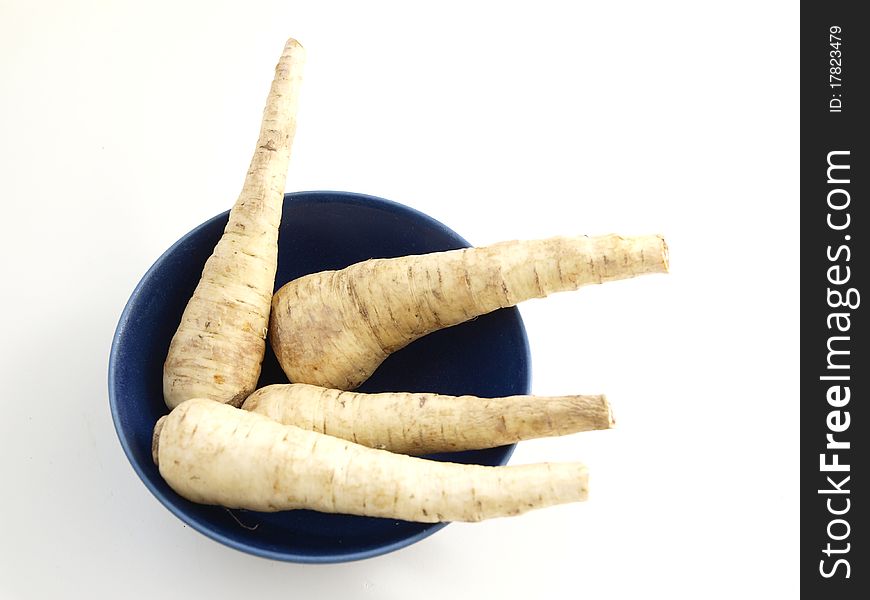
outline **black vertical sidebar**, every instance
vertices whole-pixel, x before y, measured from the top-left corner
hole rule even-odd
[[[815,1],[801,3],[800,59],[801,311],[800,417],[801,439],[801,521],[800,542],[801,591],[809,598],[853,599],[870,597],[870,536],[867,531],[870,429],[867,405],[870,401],[870,332],[867,325],[870,302],[868,246],[870,242],[870,186],[870,142],[865,111],[870,111],[867,84],[870,74],[867,45],[870,34],[870,21],[858,17],[857,3]]]

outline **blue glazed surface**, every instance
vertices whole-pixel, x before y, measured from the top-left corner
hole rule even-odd
[[[115,427],[124,451],[147,488],[176,516],[193,528],[223,544],[262,557],[295,562],[324,563],[358,560],[394,551],[432,534],[446,524],[422,524],[394,520],[327,514],[303,510],[269,513],[227,509],[191,503],[174,493],[162,479],[151,458],[151,436],[155,421],[167,412],[162,397],[162,365],[171,338],[207,260],[227,223],[227,212],[200,225],[168,249],[147,272],[130,297],[117,326],[109,359],[109,400]],[[456,233],[424,214],[394,202],[355,193],[318,191],[286,194],[280,233],[276,289],[291,279],[317,271],[340,268],[368,258],[399,256],[465,247],[470,245]],[[530,366],[528,341],[517,309],[505,309],[422,338],[388,358],[359,391],[423,391],[493,397],[530,392]],[[497,466],[507,463],[514,446],[441,455],[432,458]],[[268,346],[259,385],[288,381]]]

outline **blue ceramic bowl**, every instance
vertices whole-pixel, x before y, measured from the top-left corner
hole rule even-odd
[[[226,212],[200,225],[169,248],[148,271],[134,291],[123,312],[114,337],[109,360],[109,398],[116,431],[131,464],[148,489],[176,516],[198,531],[230,547],[262,557],[295,562],[322,563],[356,560],[394,551],[429,536],[446,524],[426,524],[297,510],[270,514],[194,504],[177,495],[162,479],[151,457],[151,432],[157,419],[167,412],[162,396],[162,366],[171,338],[208,258],[228,222]],[[379,198],[352,193],[319,191],[288,194],[285,198],[279,241],[279,255],[276,289],[291,279],[317,271],[335,269],[373,257],[389,257],[467,247],[469,243],[442,224],[413,209]],[[406,390],[493,397],[530,392],[530,365],[528,341],[517,309],[505,309],[424,337],[388,358],[360,390],[369,392]],[[493,449],[432,456],[436,459],[490,465],[505,464],[513,450],[513,445]],[[266,351],[260,386],[287,381],[270,349]]]

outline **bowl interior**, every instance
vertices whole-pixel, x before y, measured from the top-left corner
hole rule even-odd
[[[129,460],[147,487],[167,508],[193,528],[222,543],[259,556],[298,562],[337,562],[364,558],[401,548],[438,530],[445,524],[424,524],[384,519],[326,514],[303,510],[269,513],[226,509],[192,503],[175,494],[162,479],[151,458],[151,435],[155,421],[167,411],[162,398],[162,363],[185,306],[198,281],[203,266],[227,224],[228,213],[220,214],[188,233],[161,256],[138,284],[121,316],[113,342],[109,367],[110,406],[118,435]],[[317,271],[340,268],[368,258],[398,256],[466,247],[468,243],[442,224],[410,208],[383,199],[344,192],[301,192],[286,195],[280,232],[276,289],[291,279]],[[490,397],[528,393],[530,384],[528,341],[517,309],[504,309],[422,338],[388,358],[359,391],[422,391]],[[491,465],[506,464],[514,446],[490,449],[432,456],[436,459]],[[259,385],[288,381],[268,345]]]

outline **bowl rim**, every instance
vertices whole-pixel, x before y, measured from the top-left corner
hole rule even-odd
[[[117,400],[115,395],[116,367],[118,362],[119,344],[131,316],[132,306],[145,283],[156,269],[183,243],[200,230],[211,225],[216,221],[226,219],[230,211],[227,210],[201,223],[179,238],[157,258],[142,276],[134,288],[124,306],[113,334],[108,363],[108,386],[110,410],[117,438],[130,464],[143,484],[160,503],[184,523],[205,536],[228,547],[259,557],[286,562],[314,564],[323,564],[349,562],[380,556],[411,545],[431,535],[447,526],[449,522],[429,524],[418,533],[385,545],[380,545],[369,549],[319,555],[303,554],[271,550],[234,539],[223,534],[190,516],[171,502],[165,493],[156,487],[134,458],[133,450],[124,434]],[[412,207],[380,197],[362,193],[333,190],[311,190],[284,193],[284,203],[290,198],[303,197],[321,201],[337,198],[344,202],[357,205],[381,204],[386,210],[403,212],[449,233],[457,238],[463,245],[472,246],[466,239],[438,220]],[[527,374],[523,393],[528,394],[531,388],[531,355],[527,333],[521,315],[517,312],[517,322],[522,343]],[[505,454],[500,464],[507,464],[516,448],[516,444],[505,446]]]

